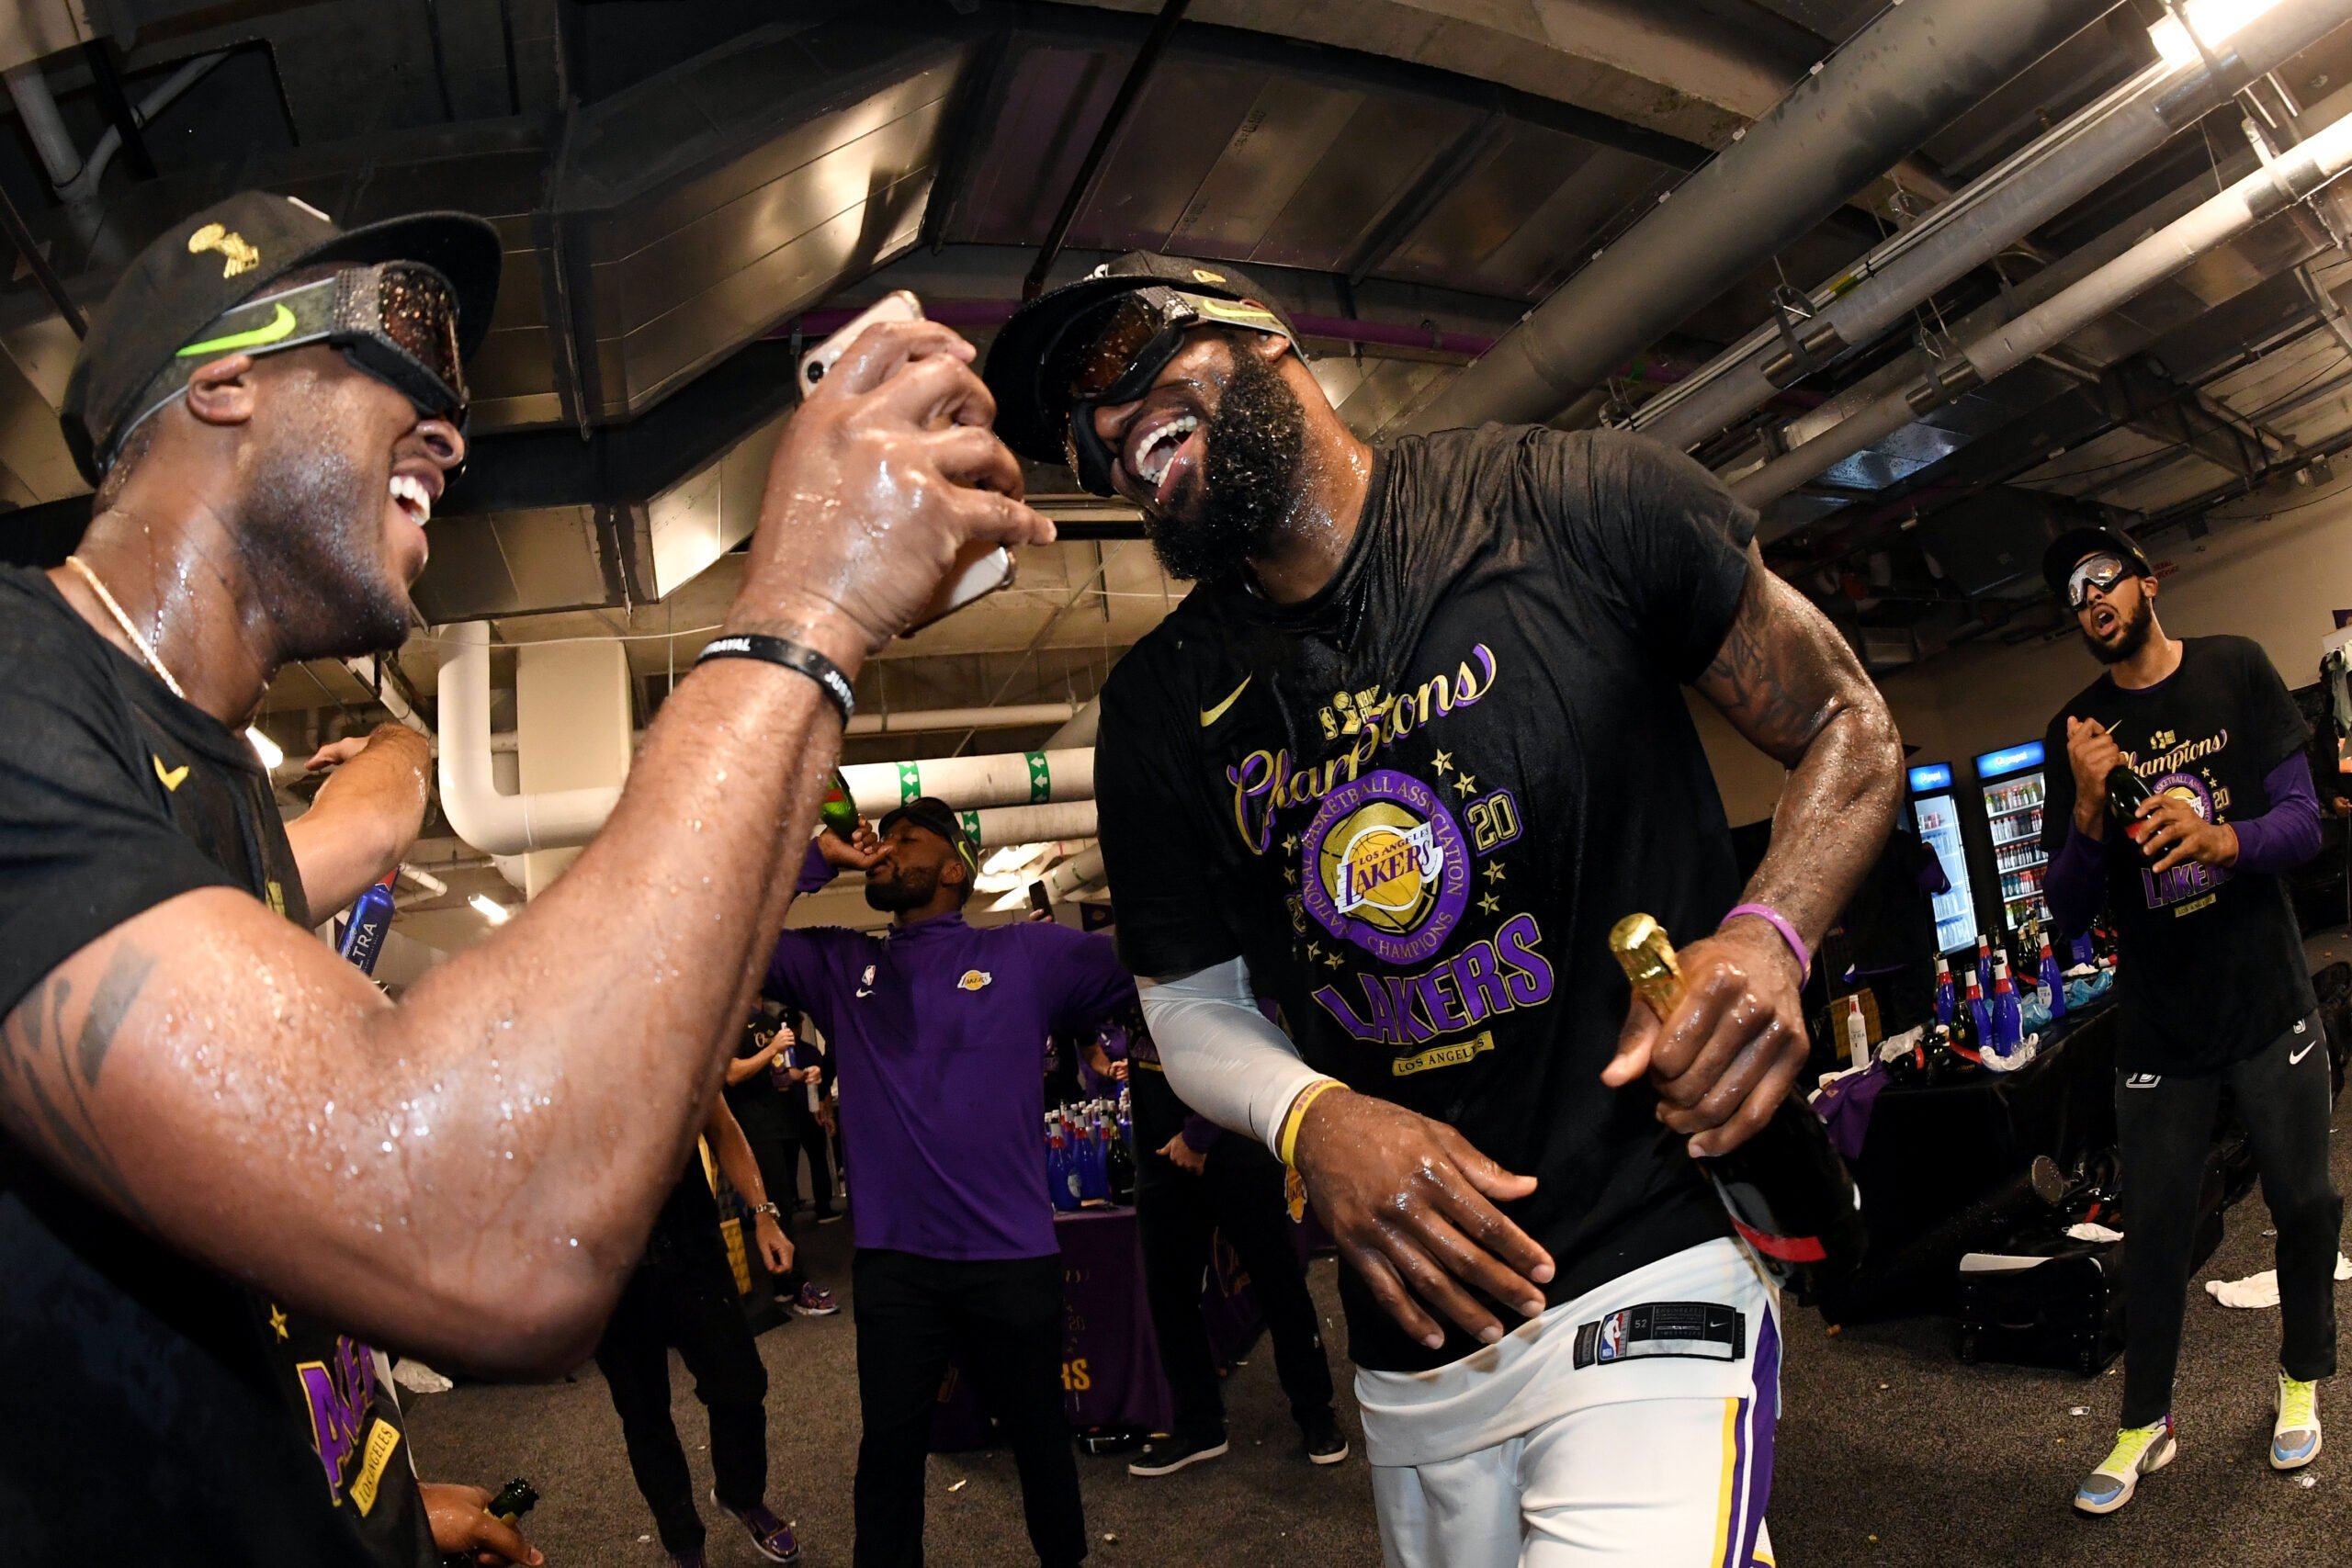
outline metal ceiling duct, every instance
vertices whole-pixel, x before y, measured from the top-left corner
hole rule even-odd
[[[1795,87],[1778,107],[1675,190],[1653,211],[1529,315],[1405,426],[1417,433],[1502,421],[1541,423],[1604,378],[1612,366],[1657,338],[1814,227],[1951,120],[2109,10],[2112,0],[1901,0]]]
[[[1692,375],[1645,402],[1633,416],[1634,427],[1673,447],[1687,448],[1724,430],[1808,372],[1906,320],[1914,306],[2087,196],[2245,86],[2352,20],[2352,0],[2287,0],[2216,46],[2227,53],[2157,62],[1973,182],[1954,199],[1879,246],[1809,296],[1810,315],[1766,323]]]
[[[1918,416],[2021,366],[2252,226],[2305,198],[2352,165],[2352,116],[2346,116],[2237,182],[2109,263],[2016,319],[1964,344],[1916,382],[1893,391],[1822,434],[1734,482],[1734,492],[1753,506],[1776,498],[1914,422]]]

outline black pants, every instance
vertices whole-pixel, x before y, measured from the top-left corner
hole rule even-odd
[[[829,1152],[829,1138],[807,1101],[808,1087],[797,1086],[784,1098],[784,1121],[797,1154],[807,1156],[810,1200],[820,1216],[831,1212],[835,1200]],[[788,1206],[797,1193],[797,1160],[795,1154],[787,1152],[786,1180],[779,1197],[772,1188],[772,1194],[780,1206]]]
[[[1087,1541],[1072,1442],[1065,1414],[1061,1376],[1063,1323],[1060,1257],[976,1262],[936,1259],[892,1250],[859,1249],[853,1273],[862,1430],[854,1490],[855,1568],[920,1568],[923,1562],[924,1472],[933,1416],[952,1353],[1001,1429],[1016,1458],[1030,1540],[1045,1568],[1069,1568],[1087,1556]]]
[[[2170,1412],[2201,1190],[2222,1090],[2229,1089],[2246,1131],[2274,1223],[2282,1317],[2281,1369],[2291,1378],[2312,1381],[2334,1374],[2337,1359],[2333,1277],[2344,1206],[2331,1179],[2329,1150],[2331,1078],[2328,1048],[2316,1013],[2248,1060],[2222,1072],[2192,1077],[2125,1075],[2116,1091],[2124,1198],[2127,1354],[2122,1426],[2149,1426]]]
[[[1291,1236],[1285,1204],[1283,1167],[1261,1148],[1228,1134],[1211,1148],[1204,1171],[1196,1176],[1180,1169],[1155,1149],[1140,1151],[1136,1205],[1147,1285],[1161,1364],[1175,1398],[1175,1434],[1211,1444],[1225,1437],[1225,1416],[1218,1379],[1201,1307],[1204,1271],[1210,1264],[1214,1232],[1221,1232],[1247,1271],[1272,1340],[1278,1376],[1302,1429],[1330,1418],[1333,1387],[1313,1304]]]
[[[762,1096],[733,1109],[758,1167],[767,1198],[777,1206],[778,1223],[787,1240],[794,1240],[793,1223],[796,1157],[788,1117],[781,1096]],[[806,1276],[796,1267],[768,1277],[775,1295],[786,1299],[797,1295]],[[763,1267],[754,1249],[750,1262],[756,1272]]]
[[[708,1253],[688,1260],[641,1265],[631,1277],[594,1352],[621,1420],[632,1473],[653,1514],[662,1548],[673,1554],[700,1549],[705,1539],[686,1459],[673,1418],[668,1352],[674,1346],[695,1380],[695,1395],[707,1409],[716,1490],[722,1502],[740,1510],[763,1501],[766,1477],[765,1371],[743,1315],[733,1277],[714,1233]]]

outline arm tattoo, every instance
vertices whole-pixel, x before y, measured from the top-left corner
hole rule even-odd
[[[48,1155],[52,1165],[127,1216],[144,1224],[148,1219],[99,1134],[89,1099],[129,1010],[153,972],[155,960],[130,943],[116,942],[103,974],[86,1000],[77,998],[75,981],[62,968],[29,990],[0,1024],[0,1121]]]
[[[1815,943],[1848,899],[1882,845],[1893,818],[1900,775],[1900,740],[1884,702],[1843,637],[1820,612],[1767,569],[1751,545],[1748,573],[1732,626],[1697,686],[1745,738],[1791,771],[1774,814],[1771,845],[1747,888],[1747,900],[1772,905]]]

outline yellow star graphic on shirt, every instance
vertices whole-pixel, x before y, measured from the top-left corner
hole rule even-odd
[[[1477,902],[1481,910],[1489,915],[1498,914],[1499,909],[1499,901],[1496,895],[1490,892],[1481,896]]]
[[[1455,777],[1455,787],[1460,795],[1466,796],[1474,793],[1476,787],[1474,776],[1464,771]]]
[[[1284,866],[1283,873],[1285,881],[1288,886],[1295,887],[1298,884],[1298,874],[1295,867],[1290,866]]]
[[[1283,842],[1285,852],[1294,854],[1297,852],[1299,840],[1295,833],[1285,837]]]
[[[1318,942],[1310,941],[1307,944],[1307,951],[1311,960],[1320,960],[1325,955]]]
[[[1445,774],[1453,765],[1450,753],[1441,750],[1435,753],[1431,760],[1432,770],[1440,775]]]
[[[1500,863],[1490,862],[1484,868],[1483,873],[1489,884],[1496,884],[1505,879],[1505,869]]]
[[[278,1340],[286,1340],[289,1338],[288,1319],[282,1309],[273,1303],[269,1314],[269,1324]]]
[[[1335,950],[1327,956],[1324,961],[1328,968],[1336,969],[1342,965],[1342,954]]]

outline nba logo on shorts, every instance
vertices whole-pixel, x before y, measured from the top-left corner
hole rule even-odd
[[[1620,1312],[1607,1315],[1601,1322],[1600,1338],[1596,1353],[1597,1360],[1601,1363],[1613,1361],[1623,1354],[1626,1328],[1625,1313]]]

